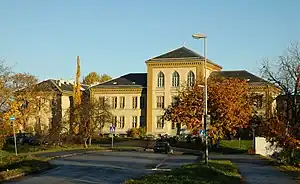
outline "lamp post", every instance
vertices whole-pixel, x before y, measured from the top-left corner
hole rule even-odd
[[[206,39],[207,37],[205,35],[197,33],[198,34],[194,34],[191,36],[195,39],[203,39],[204,41],[204,65],[203,69],[204,75],[204,83],[205,81],[204,88],[204,99],[205,103],[204,114],[204,121],[205,143],[205,164],[208,164],[208,146],[207,123],[207,80],[206,67],[207,63],[206,50]]]

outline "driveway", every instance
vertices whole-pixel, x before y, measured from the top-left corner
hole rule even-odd
[[[52,161],[57,167],[41,174],[40,175],[24,177],[22,180],[10,182],[8,183],[27,184],[72,184],[94,184],[98,183],[105,184],[119,184],[128,179],[139,177],[145,174],[149,174],[155,170],[164,169],[168,170],[172,168],[179,167],[183,164],[196,162],[197,156],[187,155],[174,155],[158,154],[142,152],[95,152],[93,153],[78,155],[57,159]]]
[[[267,161],[256,155],[237,154],[235,155],[228,154],[224,155],[220,154],[212,154],[214,153],[210,154],[210,159],[223,159],[230,160],[236,165],[244,179],[246,183],[247,184],[296,184],[296,181],[291,178],[291,177],[284,173],[279,171],[280,170],[268,164]]]

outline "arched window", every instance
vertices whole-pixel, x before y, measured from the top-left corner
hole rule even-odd
[[[188,72],[187,81],[187,85],[190,87],[194,85],[195,81],[195,74],[191,71]]]
[[[174,73],[173,71],[172,78],[172,87],[178,87],[179,85],[180,77],[178,72],[176,70]]]
[[[157,87],[164,87],[164,74],[161,72],[158,73],[157,83]]]

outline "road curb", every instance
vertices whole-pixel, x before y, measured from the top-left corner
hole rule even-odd
[[[48,162],[48,166],[46,166],[42,168],[29,172],[22,172],[14,175],[8,176],[3,176],[0,180],[0,182],[8,182],[8,181],[16,179],[22,177],[30,175],[35,174],[41,173],[54,168],[56,167]]]

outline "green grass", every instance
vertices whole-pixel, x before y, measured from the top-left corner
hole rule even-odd
[[[252,148],[252,140],[241,140],[241,147],[239,144],[239,140],[223,140],[220,142],[220,146],[223,148],[237,149],[242,150],[248,150]]]
[[[51,168],[51,166],[49,162],[48,163],[49,159],[43,158],[39,158],[32,156],[28,155],[18,156],[9,155],[2,158],[1,157],[0,164],[0,181],[4,181],[10,179],[10,177],[20,176],[35,172],[36,172],[50,168]]]
[[[44,145],[35,145],[37,146],[25,144],[23,145],[19,145],[17,146],[19,155],[26,155],[36,153],[51,152],[64,151],[68,150],[85,149],[104,149],[96,145],[93,145],[87,148],[85,148],[81,145],[64,145],[60,146]],[[13,155],[15,154],[14,145],[8,145],[3,151],[2,149],[0,155],[1,157],[9,155]]]
[[[181,168],[175,169],[169,172],[159,172],[149,175],[145,176],[140,179],[135,180],[133,179],[126,181],[126,184],[185,184],[237,184],[241,183],[241,177],[236,168],[230,161],[226,160],[217,160],[213,161],[210,161],[208,166],[201,162],[193,164],[185,165]]]

